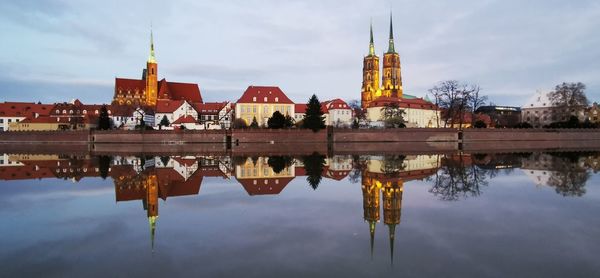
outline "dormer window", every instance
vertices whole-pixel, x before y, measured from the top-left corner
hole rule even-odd
[[[65,110],[63,110],[63,114],[67,114],[67,111]]]
[[[265,103],[266,101],[267,103],[268,99],[265,95],[264,100]]]
[[[87,110],[83,110],[83,114],[87,114]]]
[[[278,102],[278,97],[275,97],[275,102]]]
[[[73,114],[74,112],[75,111],[71,110],[70,109],[69,114]]]
[[[255,97],[253,97],[253,102],[256,102],[257,98]]]

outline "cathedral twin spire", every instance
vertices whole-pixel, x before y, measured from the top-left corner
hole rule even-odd
[[[393,24],[392,15],[390,12],[390,21],[389,38],[389,42],[388,51],[385,53],[396,53],[395,51],[393,33]],[[375,54],[374,46],[373,31],[372,23],[371,21],[370,28],[370,37],[369,52],[369,56],[374,56]]]

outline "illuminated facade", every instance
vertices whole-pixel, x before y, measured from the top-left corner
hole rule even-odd
[[[388,49],[383,55],[383,64],[381,78],[380,77],[379,57],[375,54],[375,50],[373,38],[373,29],[371,24],[370,32],[369,54],[363,58],[363,79],[361,91],[361,107],[367,111],[367,120],[372,127],[383,127],[384,125],[382,109],[387,105],[395,104],[405,112],[404,117],[405,123],[407,127],[429,128],[439,127],[439,114],[438,107],[428,99],[419,98],[415,96],[404,94],[402,79],[400,55],[395,50],[393,30],[393,22],[390,14],[389,40]]]
[[[164,78],[158,81],[158,65],[155,54],[152,31],[151,33],[150,44],[150,54],[146,64],[146,68],[142,71],[142,79],[136,79],[116,78],[115,81],[114,95],[112,103],[114,105],[141,106],[154,108],[157,104],[157,100],[184,100],[190,103],[203,103],[198,85],[193,83],[167,82]]]
[[[259,126],[267,126],[268,120],[276,110],[285,116],[295,117],[295,105],[285,94],[279,87],[267,86],[249,86],[247,89],[236,103],[235,108],[235,116],[244,120],[249,126],[255,117]]]

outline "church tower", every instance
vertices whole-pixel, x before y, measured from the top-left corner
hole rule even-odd
[[[364,109],[368,103],[381,95],[379,84],[379,57],[375,53],[372,23],[370,29],[370,35],[369,54],[364,57],[363,64],[363,79],[361,93],[361,105]]]
[[[397,98],[402,98],[403,95],[400,58],[399,54],[395,51],[393,35],[393,29],[392,16],[390,13],[390,23],[389,44],[388,51],[384,53],[383,60],[383,74],[382,85],[383,96]]]
[[[400,178],[398,181],[387,182],[383,188],[383,205],[384,223],[388,226],[389,230],[390,253],[391,263],[393,264],[394,247],[395,231],[396,226],[400,224],[401,216],[402,197],[403,191],[403,182]]]
[[[380,219],[380,189],[374,179],[369,177],[363,173],[362,178],[363,206],[364,219],[369,225],[371,254],[371,258],[373,256],[373,252],[375,233],[376,224]]]
[[[155,58],[152,29],[151,32],[151,38],[150,51],[150,55],[147,62],[147,66],[145,74],[146,87],[145,88],[145,99],[146,105],[151,106],[155,106],[156,104],[158,91],[157,70],[157,63]]]

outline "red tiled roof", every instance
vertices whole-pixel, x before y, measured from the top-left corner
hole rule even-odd
[[[5,102],[0,104],[0,117],[35,117],[35,114],[42,115],[49,115],[51,110],[55,106],[52,104],[41,104],[22,102]]]
[[[192,123],[196,123],[196,119],[189,115],[184,115],[179,118],[172,123],[173,125],[176,124]]]
[[[307,108],[307,104],[295,104],[295,113],[305,113]]]
[[[130,91],[133,93],[137,89],[140,93],[145,90],[146,85],[145,84],[145,80],[119,78],[115,78],[115,89],[125,91]]]
[[[427,109],[431,110],[435,110],[436,106],[432,103],[425,100],[421,98],[409,99],[404,98],[400,99],[395,98],[391,97],[380,97],[372,101],[368,105],[368,107],[382,107],[387,104],[394,103],[398,103],[399,107],[404,108]]]
[[[156,106],[156,113],[171,113],[173,112],[183,105],[185,101],[183,100],[168,100],[164,99],[162,100],[158,100]]]
[[[167,82],[163,78],[159,83],[159,99],[166,93],[170,96],[170,99],[175,100],[185,100],[191,103],[202,102],[201,93],[197,83],[185,83],[171,82]]]
[[[220,110],[222,110],[228,102],[211,102],[209,103],[194,103],[194,107],[198,113],[203,115],[212,114],[218,114]]]
[[[293,178],[288,177],[284,178],[270,178],[250,179],[246,179],[238,180],[242,185],[249,195],[275,195],[280,193],[285,187]],[[253,182],[256,181],[256,184]]]
[[[249,86],[237,102],[238,103],[271,103],[294,104],[285,94],[279,87],[269,86]]]
[[[346,102],[340,99],[335,99],[327,101],[321,103],[322,109],[322,110],[324,113],[328,113],[329,110],[342,109],[344,109],[351,110],[351,109]]]

